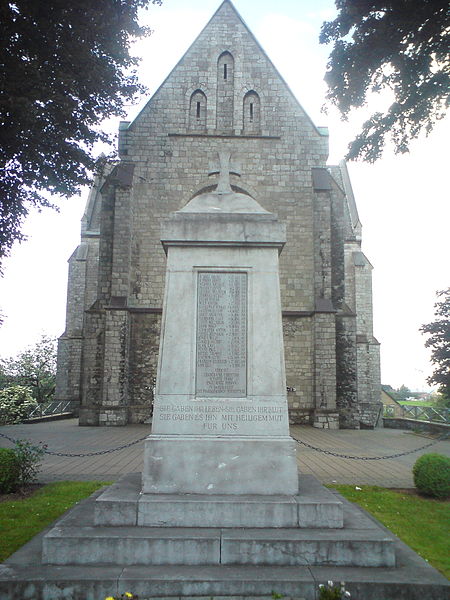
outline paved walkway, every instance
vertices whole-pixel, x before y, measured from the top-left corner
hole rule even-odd
[[[450,440],[438,442],[429,448],[398,458],[382,460],[356,460],[335,457],[298,444],[298,464],[301,472],[314,475],[323,483],[368,484],[390,487],[413,487],[412,466],[420,455],[427,452],[437,452],[450,456]],[[144,438],[150,433],[150,425],[131,425],[113,428],[95,427],[79,427],[76,419],[42,423],[2,426],[0,432],[12,438],[28,439],[34,442],[46,442],[49,450],[55,452],[81,454],[113,449]],[[391,429],[361,430],[321,430],[306,426],[291,426],[291,435],[296,439],[323,450],[347,455],[373,457],[405,452],[419,448],[433,440],[404,431]],[[120,450],[90,457],[64,457],[45,455],[39,480],[45,482],[56,480],[93,480],[112,481],[127,473],[143,471],[143,440]],[[0,447],[8,447],[12,445],[6,438],[0,436]]]

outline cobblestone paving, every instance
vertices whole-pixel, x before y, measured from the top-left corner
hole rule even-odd
[[[438,452],[450,456],[450,440],[440,441],[429,448],[404,456],[391,459],[368,461],[341,458],[332,456],[307,447],[299,443],[297,458],[300,472],[315,475],[322,483],[369,484],[390,487],[413,487],[412,466],[419,456],[427,452]],[[122,446],[143,438],[150,433],[150,425],[128,425],[124,427],[79,427],[76,418],[61,421],[0,427],[0,433],[15,439],[28,439],[34,442],[46,442],[49,450],[54,452],[80,454],[107,450]],[[390,455],[419,448],[434,440],[401,430],[387,429],[365,430],[325,430],[304,426],[291,426],[291,434],[294,438],[318,448],[339,454],[370,457]],[[96,480],[112,481],[127,473],[143,471],[143,440],[124,449],[95,456],[69,458],[50,455],[45,456],[39,478],[42,482],[57,480]],[[6,438],[0,436],[0,447],[8,447],[12,445]]]

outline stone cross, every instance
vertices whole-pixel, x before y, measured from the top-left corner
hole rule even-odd
[[[211,165],[210,164],[209,175],[219,174],[219,179],[216,191],[219,194],[224,194],[232,192],[230,181],[230,174],[232,174],[240,176],[239,166],[235,163],[231,163],[231,153],[222,151],[218,153],[219,158],[219,162]]]

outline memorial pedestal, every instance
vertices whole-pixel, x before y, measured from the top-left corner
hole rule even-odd
[[[285,229],[272,214],[264,210],[249,196],[232,192],[228,191],[208,193],[194,198],[187,206],[170,216],[163,225],[162,242],[167,254],[166,284],[157,383],[151,434],[145,444],[142,490],[144,494],[222,494],[297,495],[298,480],[294,441],[289,436],[279,283],[278,256],[285,242]]]
[[[233,439],[196,436],[172,436],[152,435],[145,441],[145,451],[142,493],[159,494],[251,494],[270,495],[279,494],[294,495],[298,493],[298,479],[295,452],[295,442],[289,437],[248,437],[234,436]]]

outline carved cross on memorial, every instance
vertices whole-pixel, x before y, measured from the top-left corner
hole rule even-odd
[[[220,151],[218,154],[219,156],[219,163],[210,163],[208,175],[214,175],[219,174],[219,179],[216,191],[219,194],[232,193],[232,190],[230,182],[230,174],[241,176],[239,163],[231,161],[231,153],[229,152]]]

